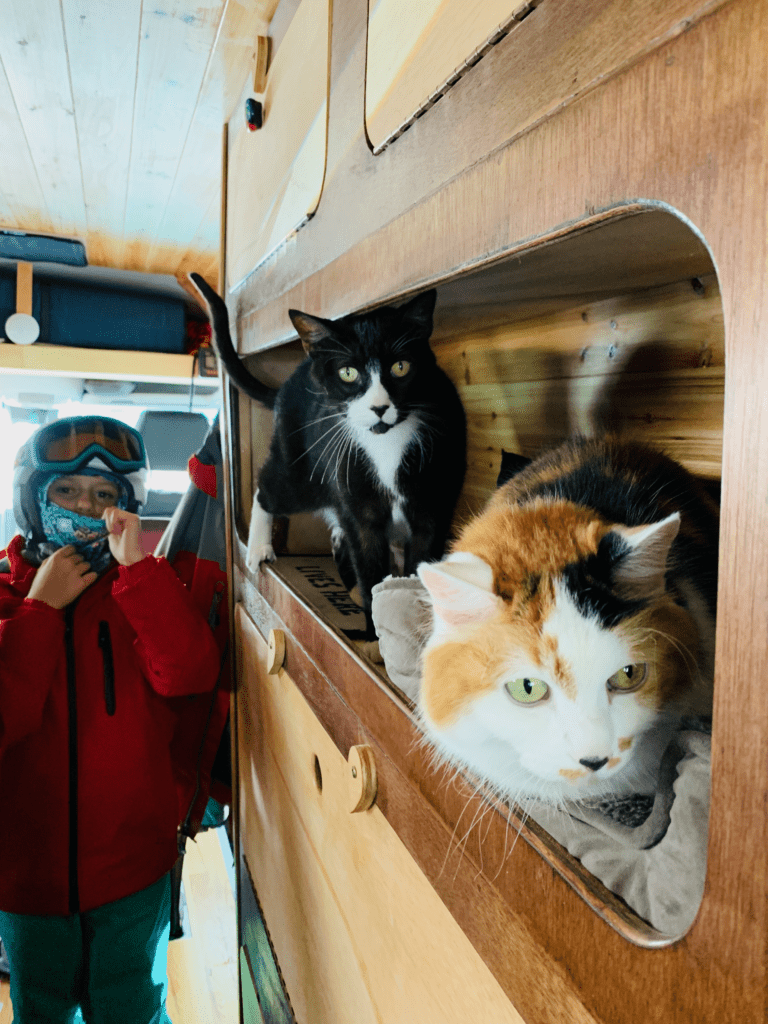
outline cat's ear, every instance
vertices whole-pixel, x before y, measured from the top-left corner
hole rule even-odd
[[[288,313],[295,328],[301,340],[305,352],[310,356],[314,347],[330,338],[333,333],[333,322],[303,312],[295,309],[289,309]]]
[[[462,552],[452,555],[442,563],[422,563],[417,570],[419,577],[429,593],[436,618],[445,626],[453,627],[478,624],[491,618],[497,611],[501,600],[493,591],[493,570],[485,561],[470,553]]]
[[[417,329],[419,333],[427,337],[432,334],[433,322],[433,315],[437,294],[436,289],[432,289],[418,295],[398,309],[404,321],[411,324]]]
[[[633,527],[615,524],[603,540],[614,546],[615,558],[612,574],[613,583],[624,598],[646,600],[661,596],[665,590],[665,577],[669,553],[680,527],[680,513],[674,513],[662,521],[648,525]]]

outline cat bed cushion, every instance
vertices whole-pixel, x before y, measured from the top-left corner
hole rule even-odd
[[[707,731],[697,722],[697,728],[683,728],[674,736],[664,756],[658,787],[654,797],[642,796],[574,804],[565,811],[535,801],[526,811],[610,890],[621,898],[639,915],[667,937],[684,935],[694,920],[703,896],[709,811],[711,743]],[[389,578],[374,587],[372,612],[384,665],[393,684],[414,703],[418,702],[421,646],[428,635],[431,615],[425,588],[417,577]]]

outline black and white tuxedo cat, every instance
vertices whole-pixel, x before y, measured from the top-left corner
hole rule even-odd
[[[190,278],[205,298],[210,311],[217,352],[235,385],[274,412],[274,431],[267,459],[259,473],[248,542],[248,564],[252,569],[275,557],[272,545],[272,517],[305,512],[320,512],[331,526],[334,555],[342,578],[350,590],[356,583],[366,614],[369,634],[372,638],[371,588],[391,572],[392,551],[399,552],[400,572],[410,576],[421,562],[441,559],[466,469],[466,428],[464,411],[455,387],[437,364],[429,343],[436,292],[431,289],[399,307],[387,306],[362,315],[349,315],[333,321],[294,310],[288,312],[308,356],[281,387],[273,390],[254,378],[241,362],[231,341],[226,304],[198,274]]]

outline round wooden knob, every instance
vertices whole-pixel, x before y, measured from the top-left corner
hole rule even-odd
[[[370,745],[353,745],[349,752],[348,761],[350,772],[350,809],[352,813],[365,810],[371,807],[376,799],[377,787],[377,776],[373,750]]]
[[[277,629],[270,630],[268,643],[269,649],[267,663],[267,670],[269,674],[277,674],[283,665],[285,656],[285,636],[284,631]]]

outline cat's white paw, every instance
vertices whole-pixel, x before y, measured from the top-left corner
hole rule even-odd
[[[247,556],[246,563],[249,569],[254,573],[258,572],[259,567],[262,562],[274,562],[276,558],[272,545],[267,544],[258,547],[253,551],[249,551]]]

